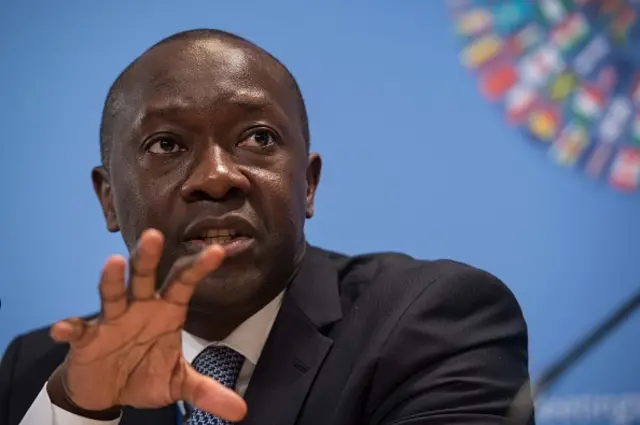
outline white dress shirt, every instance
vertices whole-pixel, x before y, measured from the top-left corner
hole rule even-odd
[[[243,355],[245,359],[239,375],[235,390],[239,394],[243,396],[246,390],[265,343],[270,332],[280,307],[284,293],[283,292],[262,309],[245,321],[226,338],[218,342],[209,342],[183,331],[182,336],[183,355],[190,364],[200,352],[209,345],[222,345],[233,349]],[[19,425],[118,425],[120,418],[110,421],[100,421],[77,416],[52,404],[49,398],[45,384]],[[184,411],[182,403],[178,402],[180,409]]]

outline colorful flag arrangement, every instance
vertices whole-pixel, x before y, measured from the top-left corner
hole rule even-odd
[[[480,91],[487,100],[499,104],[507,123],[523,132],[548,152],[550,157],[560,165],[579,168],[591,177],[604,179],[612,186],[625,192],[636,192],[640,185],[640,0],[447,0],[457,34],[463,41],[462,62],[478,76]]]

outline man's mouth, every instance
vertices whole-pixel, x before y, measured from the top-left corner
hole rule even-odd
[[[255,241],[254,235],[256,234],[255,229],[249,222],[241,217],[232,215],[220,218],[207,217],[195,222],[186,229],[184,240],[188,251],[192,253],[196,253],[208,246],[213,245],[221,245],[225,251],[225,257],[234,256],[251,249]]]
[[[204,231],[198,239],[202,241],[208,245],[215,245],[213,244],[225,245],[231,243],[235,239],[242,237],[236,230],[232,229],[209,229],[211,230]]]
[[[197,237],[188,241],[204,245],[228,245],[233,242],[248,238],[236,230],[234,229],[210,229],[204,231]]]
[[[253,244],[253,238],[244,235],[233,229],[211,229],[202,232],[199,237],[193,238],[186,241],[186,245],[189,252],[196,253],[208,246],[215,245],[219,245],[223,247],[225,252],[225,257],[232,257],[250,249]]]

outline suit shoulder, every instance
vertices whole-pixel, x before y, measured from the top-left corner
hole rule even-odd
[[[46,382],[51,374],[64,359],[69,347],[65,344],[57,344],[49,337],[49,327],[43,327],[18,336],[11,342],[4,355],[0,367],[0,410],[5,410],[9,422],[17,423],[27,411]]]
[[[53,350],[60,346],[53,341],[49,335],[50,326],[46,326],[21,334],[14,338],[9,346],[5,355],[11,350],[11,347],[19,347],[19,356],[16,373],[19,373],[22,365],[28,365],[38,361],[43,357],[46,356]]]
[[[417,286],[416,290],[425,294],[422,300],[416,298],[416,307],[420,308],[420,302],[432,302],[436,300],[442,307],[465,314],[480,310],[492,305],[499,305],[513,315],[522,316],[521,306],[510,288],[500,279],[492,273],[465,263],[447,259],[441,259],[432,261],[425,261],[408,276],[406,282]]]
[[[28,360],[36,360],[38,356],[48,353],[50,350],[62,347],[66,347],[66,344],[57,344],[50,336],[50,330],[53,323],[52,324],[35,329],[22,334],[16,337],[13,341],[20,340],[21,351],[25,350],[23,354]],[[88,321],[98,317],[96,312],[80,317],[81,320]]]
[[[422,266],[426,262],[415,259],[408,255],[396,252],[371,253],[351,256],[323,250],[324,255],[332,262],[338,276],[341,297],[346,308],[366,293],[377,292],[380,288],[393,291],[393,287],[402,290],[393,283],[405,280],[405,276],[409,275],[411,271]]]
[[[435,275],[437,280],[442,284],[442,288],[446,291],[472,293],[478,295],[485,293],[490,294],[501,294],[507,296],[514,296],[510,289],[503,281],[493,274],[485,270],[470,265],[465,263],[447,259],[441,259],[427,262],[424,262],[423,266],[418,269],[418,274],[424,279],[417,279],[422,281],[427,280]]]
[[[435,280],[445,280],[450,281],[449,285],[465,287],[469,285],[489,290],[493,289],[510,291],[506,285],[493,274],[465,263],[448,259],[437,259],[433,260],[419,259],[400,252],[386,252],[370,253],[350,256],[324,250],[325,255],[334,262],[341,280],[346,279],[352,281],[385,281],[402,282],[419,286],[428,286]]]
[[[419,260],[414,258],[409,255],[398,252],[385,252],[369,253],[350,256],[330,251],[323,251],[323,254],[331,260],[336,268],[340,280],[356,281],[370,281],[382,279],[392,276],[398,276],[429,263],[431,261]]]
[[[399,252],[383,252],[349,256],[332,252],[324,251],[333,262],[338,272],[342,296],[353,301],[366,293],[375,298],[383,297],[390,301],[403,299],[415,300],[424,292],[432,299],[436,298],[441,302],[451,301],[463,308],[466,303],[471,308],[479,303],[493,302],[500,300],[517,304],[514,295],[505,283],[489,272],[465,263],[448,259],[425,260],[416,258]]]
[[[488,309],[494,309],[501,312],[498,316],[513,319],[520,322],[525,321],[521,305],[512,291],[503,281],[493,274],[485,270],[463,263],[450,260],[439,260],[433,262],[432,268],[438,269],[436,278],[431,281],[429,291],[424,291],[426,296],[420,301],[430,304],[433,299],[437,299],[438,308],[444,312],[448,311],[463,316],[472,315]],[[426,269],[421,270],[423,277],[416,280],[422,281],[423,288],[427,286],[425,282],[432,278],[433,273]],[[420,308],[418,300],[415,307]]]
[[[49,335],[51,324],[22,334],[14,338],[4,354],[3,363],[2,367],[10,363],[14,382],[19,382],[25,379],[45,382],[46,380],[59,364],[63,362],[69,349],[69,345],[56,343]]]

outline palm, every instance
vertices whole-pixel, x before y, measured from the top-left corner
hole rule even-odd
[[[76,388],[74,377],[81,376],[80,382],[87,381],[83,377],[90,372],[95,376],[98,370],[100,385],[110,390],[104,393],[111,396],[92,408],[99,410],[114,404],[146,407],[161,406],[173,402],[171,387],[180,386],[184,373],[174,373],[183,367],[180,330],[184,322],[185,308],[159,298],[151,301],[133,302],[125,313],[116,319],[90,325],[81,339],[71,346],[69,365],[74,373],[69,376],[69,387]],[[83,394],[90,393],[89,388],[74,391],[74,395],[82,405],[89,405],[88,401],[83,402]],[[110,372],[116,370],[116,375]]]
[[[156,271],[162,250],[162,237],[159,232],[151,231],[142,235],[132,262],[132,269],[128,292],[124,280],[126,262],[117,256],[109,259],[105,265],[100,284],[102,307],[100,317],[88,324],[76,318],[60,322],[51,329],[52,337],[58,341],[70,343],[70,351],[61,368],[63,385],[68,398],[81,409],[93,411],[106,410],[125,405],[141,408],[151,408],[165,406],[177,400],[185,400],[205,411],[219,416],[241,418],[246,407],[239,397],[213,380],[197,373],[182,357],[181,330],[185,321],[188,303],[198,282],[218,267],[225,252],[219,247],[211,247],[202,251],[198,256],[180,259],[174,266],[161,291],[156,291]]]

